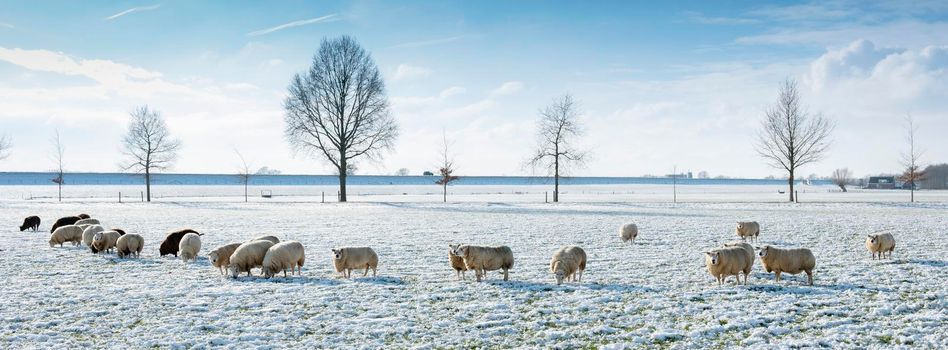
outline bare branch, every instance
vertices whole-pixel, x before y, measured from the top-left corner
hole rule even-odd
[[[526,165],[535,170],[542,168],[548,171],[554,178],[554,193],[553,198],[554,202],[558,202],[559,186],[559,179],[561,174],[568,173],[571,167],[584,166],[588,156],[587,152],[574,147],[572,143],[574,139],[582,136],[583,132],[577,120],[580,113],[578,106],[570,94],[566,94],[539,111],[540,118],[538,122],[538,145],[532,156],[527,160]]]
[[[159,111],[151,110],[145,105],[137,108],[130,113],[131,119],[128,132],[122,140],[125,162],[119,165],[123,171],[132,171],[145,174],[147,196],[150,202],[150,174],[169,169],[177,159],[177,152],[181,145],[180,141],[172,137]]]
[[[905,140],[908,145],[908,149],[903,152],[901,156],[902,157],[903,173],[900,177],[900,180],[909,184],[911,192],[911,201],[914,202],[914,193],[917,183],[925,179],[925,173],[921,168],[920,160],[925,151],[916,145],[916,135],[919,127],[914,123],[914,119],[910,114],[905,116],[905,127],[906,135]]]
[[[9,155],[9,151],[12,147],[12,142],[8,136],[6,135],[0,135],[0,160],[2,160],[8,157]]]
[[[846,186],[852,182],[852,174],[848,168],[835,169],[831,176],[832,182],[837,186],[844,192],[848,192]]]

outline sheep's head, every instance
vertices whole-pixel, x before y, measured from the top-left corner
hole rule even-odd
[[[556,261],[553,268],[554,272],[554,276],[557,285],[560,285],[565,278],[566,274],[565,270],[560,263],[560,261]]]
[[[455,255],[457,256],[466,258],[469,252],[470,248],[469,246],[465,245],[463,246],[459,246],[455,251]]]
[[[212,252],[208,254],[208,258],[212,265],[216,265],[217,261],[218,263],[219,255],[217,251],[212,251]]]
[[[458,244],[452,244],[450,245],[449,246],[449,253],[455,256],[459,256],[458,252],[458,248],[462,245]]]
[[[333,253],[335,261],[336,260],[341,260],[343,256],[343,250],[341,249],[331,249]]]
[[[759,254],[758,254],[761,258],[766,257],[770,248],[770,246],[764,246],[763,248],[759,248]]]
[[[236,264],[232,264],[227,267],[228,272],[233,278],[237,278],[239,274],[239,272]]]
[[[269,279],[269,278],[273,277],[274,273],[268,266],[264,266],[262,269],[262,270],[264,277]]]
[[[743,229],[744,225],[744,223],[742,222],[738,222],[737,225],[737,229]]]
[[[719,252],[715,251],[708,251],[710,252],[705,252],[706,256],[706,261],[711,263],[709,264],[713,265],[717,265],[719,260]]]
[[[56,243],[53,239],[50,239],[49,242],[50,247],[54,247]]]
[[[878,235],[868,235],[867,238],[870,244],[874,245],[877,244],[878,240]]]

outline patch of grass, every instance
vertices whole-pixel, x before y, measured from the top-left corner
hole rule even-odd
[[[892,336],[888,335],[880,335],[882,336],[877,336],[878,340],[884,344],[891,344],[893,339]]]

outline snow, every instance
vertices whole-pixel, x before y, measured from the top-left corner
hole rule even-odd
[[[372,197],[379,201],[342,204],[285,200],[241,203],[230,197],[194,200],[166,199],[150,204],[81,199],[58,203],[47,200],[0,199],[0,218],[8,228],[0,237],[0,348],[158,347],[163,348],[324,348],[482,347],[575,348],[735,347],[948,348],[948,214],[948,204],[931,201],[922,204],[832,201],[798,204],[764,202],[740,193],[701,203],[597,201],[555,204],[520,201],[477,202],[477,196],[448,204],[405,201],[398,195]],[[818,259],[814,287],[807,286],[805,275],[787,275],[777,284],[756,260],[749,286],[717,285],[704,269],[702,252],[735,239],[734,222],[754,219],[762,224],[759,244],[811,248]],[[302,278],[222,278],[205,257],[212,248],[267,233],[304,243],[307,256]],[[49,226],[57,217],[87,212],[106,224],[145,236],[143,259],[119,259],[110,254],[94,255],[79,247],[49,248]],[[457,281],[446,257],[448,243],[505,244],[513,248],[516,262],[508,283],[497,272],[490,273],[488,282]],[[330,247],[371,245],[380,256],[379,277],[338,278],[331,267]],[[548,266],[550,254],[567,243],[583,246],[590,259],[582,284],[555,285]],[[199,260],[191,265],[156,253],[165,233],[188,226],[205,234]],[[892,260],[872,261],[864,246],[864,235],[885,229],[898,240]],[[617,228],[627,222],[636,222],[641,232],[634,247],[620,242]],[[17,226],[28,215],[38,215],[44,220],[39,233],[19,232]],[[929,191],[930,199],[944,194]]]

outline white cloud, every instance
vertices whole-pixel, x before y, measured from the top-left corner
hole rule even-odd
[[[8,28],[10,29],[14,29],[15,27],[11,24],[4,22],[0,22],[0,27]]]
[[[524,83],[517,81],[509,81],[504,83],[500,86],[492,90],[490,95],[502,96],[515,94],[523,90],[524,86]]]
[[[395,81],[400,81],[417,79],[429,77],[432,71],[428,68],[416,66],[412,66],[407,64],[400,64],[396,69],[392,79]]]
[[[155,5],[140,7],[131,8],[120,12],[105,18],[105,20],[111,20],[136,12],[148,11],[157,9],[160,7],[160,3]]]
[[[294,27],[301,26],[318,23],[335,21],[339,19],[337,14],[331,14],[323,16],[304,20],[300,20],[287,23],[264,29],[250,32],[246,35],[251,36],[255,36],[264,35],[285,29]]]
[[[465,37],[463,36],[455,36],[443,38],[426,40],[409,42],[402,43],[390,46],[389,48],[412,48],[445,44],[457,41]]]
[[[759,19],[738,17],[709,17],[697,12],[687,12],[686,15],[693,21],[700,24],[721,25],[739,25],[756,24],[761,22]]]

